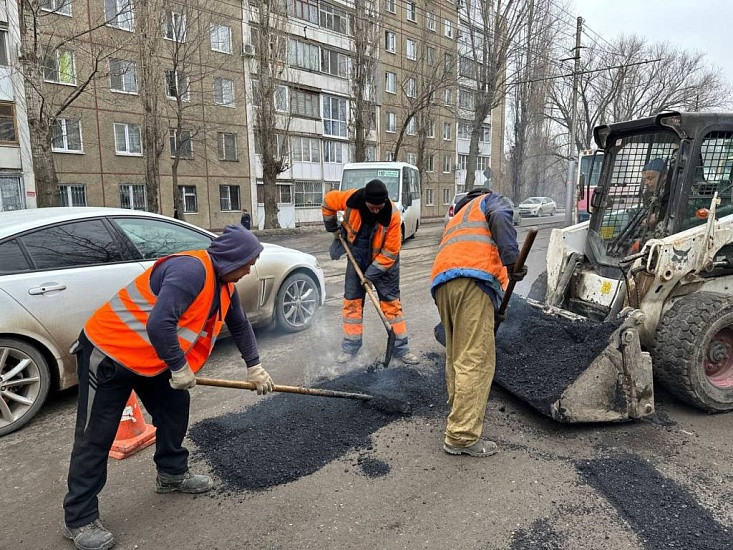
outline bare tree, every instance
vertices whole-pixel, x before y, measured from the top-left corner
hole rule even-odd
[[[131,5],[128,0],[115,2],[98,17],[90,16],[91,20],[59,16],[58,14],[71,15],[71,0],[19,0],[20,36],[19,69],[24,79],[31,147],[37,191],[37,203],[39,207],[57,206],[59,198],[57,174],[52,151],[54,140],[79,139],[79,120],[67,121],[61,126],[59,119],[76,101],[86,93],[95,80],[108,75],[106,61],[125,44],[102,31],[106,25],[117,26],[124,24],[131,15]]]
[[[366,158],[367,143],[372,129],[372,114],[375,109],[375,88],[374,84],[377,50],[379,42],[380,28],[378,14],[373,0],[354,0],[354,13],[352,33],[353,57],[350,68],[351,85],[353,99],[351,103],[352,109],[350,120],[351,132],[353,137],[354,153],[354,162],[364,162]]]

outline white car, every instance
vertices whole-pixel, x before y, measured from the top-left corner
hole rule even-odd
[[[444,217],[444,225],[446,225],[454,215],[455,207],[468,193],[462,192],[463,193],[458,193],[454,196]],[[518,208],[513,204],[511,200],[507,199],[511,203],[513,210],[513,217],[512,221],[514,226],[517,226],[521,224],[521,216]]]
[[[539,217],[547,215],[553,216],[557,211],[557,206],[554,200],[548,197],[529,197],[518,205],[520,216],[534,216]]]
[[[50,390],[64,389],[77,384],[75,359],[68,350],[92,313],[123,287],[150,266],[158,258],[181,251],[206,248],[216,235],[188,223],[152,213],[112,208],[42,208],[0,213],[0,436],[17,430],[30,420],[42,406]],[[264,250],[251,272],[236,284],[244,311],[254,326],[276,325],[285,331],[296,332],[308,327],[325,298],[324,275],[314,256],[277,245],[263,244]]]

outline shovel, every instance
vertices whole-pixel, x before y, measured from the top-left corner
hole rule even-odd
[[[393,347],[396,336],[393,328],[386,317],[379,304],[379,301],[373,290],[368,286],[364,285],[365,278],[361,269],[355,259],[349,245],[339,231],[338,237],[342,244],[349,260],[356,272],[362,285],[371,301],[374,305],[380,318],[382,321],[388,334],[387,347],[383,363],[385,369],[390,363],[393,351]]]
[[[370,401],[373,397],[367,394],[356,393],[297,386],[273,385],[273,391],[277,392],[292,393],[324,397],[353,399],[365,401]],[[196,381],[197,385],[222,387],[238,389],[256,390],[256,386],[254,382],[196,377]]]
[[[537,227],[533,226],[528,231],[527,235],[526,235],[519,255],[514,265],[514,271],[521,270],[528,256],[535,239],[538,231]],[[510,299],[515,287],[516,282],[510,278],[497,314],[497,317],[494,328],[494,333],[496,334],[502,319],[503,319]]]

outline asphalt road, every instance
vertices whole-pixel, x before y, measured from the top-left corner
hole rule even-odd
[[[308,413],[312,423],[283,416],[274,396],[262,398],[243,390],[197,387],[192,392],[192,424],[236,414],[257,418],[247,436],[241,436],[241,466],[236,473],[242,487],[256,487],[273,464],[250,459],[260,440],[271,441],[271,434],[284,433],[266,456],[278,463],[278,453],[292,463],[317,438],[319,447],[341,445],[328,462],[315,464],[307,473],[263,489],[238,489],[217,475],[222,489],[203,497],[155,494],[151,448],[123,461],[110,461],[108,483],[100,498],[103,521],[116,535],[120,549],[362,549],[583,549],[732,548],[733,506],[730,415],[707,415],[679,403],[662,391],[657,391],[657,415],[645,421],[611,425],[568,426],[555,423],[494,386],[485,420],[485,434],[499,443],[500,453],[487,459],[447,456],[441,448],[444,419],[441,402],[419,403],[420,414],[371,422],[371,415],[355,427],[368,426],[354,442],[348,438],[354,418],[332,413],[325,398],[308,397]],[[59,534],[77,395],[72,389],[52,398],[40,415],[22,431],[0,439],[0,548],[33,549],[72,548]],[[262,236],[262,240],[309,251],[318,257],[327,275],[327,301],[311,329],[291,336],[263,330],[257,333],[264,365],[278,384],[313,384],[365,371],[383,349],[387,339],[375,313],[366,306],[365,344],[356,364],[346,368],[334,363],[339,350],[342,279],[346,260],[328,261],[329,236],[316,229],[283,236]],[[428,292],[428,277],[443,225],[425,224],[402,252],[402,295],[412,350],[424,360],[418,371],[425,380],[440,373],[444,354],[431,332],[439,317]],[[542,268],[551,225],[562,222],[562,214],[553,219],[524,220],[519,230],[520,241],[533,221],[541,228],[529,261],[530,276],[516,288],[523,295]],[[212,377],[244,378],[243,363],[231,342],[222,340],[202,374]],[[192,470],[212,471],[211,457],[224,448],[231,451],[233,440],[224,437],[202,449],[190,443]],[[298,444],[288,441],[287,431],[300,435]]]

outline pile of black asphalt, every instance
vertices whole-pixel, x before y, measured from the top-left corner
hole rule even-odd
[[[547,314],[542,310],[529,304],[519,296],[513,296],[508,307],[506,320],[500,325],[497,335],[497,362],[495,380],[498,384],[545,415],[551,415],[551,405],[560,398],[562,394],[586,369],[607,345],[610,336],[619,326],[621,322],[598,322],[590,320],[571,320],[560,316]]]
[[[204,420],[192,426],[189,435],[198,448],[197,455],[209,463],[213,471],[230,490],[264,490],[277,485],[288,483],[314,473],[327,464],[353,451],[361,453],[357,463],[363,474],[371,478],[388,474],[389,465],[369,455],[373,447],[372,434],[390,423],[412,415],[430,416],[447,414],[446,395],[442,356],[426,357],[419,369],[406,367],[355,370],[335,378],[311,384],[315,387],[333,390],[362,393],[374,396],[372,401],[319,397],[294,394],[273,394],[255,405],[242,411]]]

